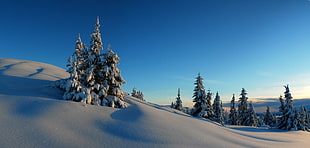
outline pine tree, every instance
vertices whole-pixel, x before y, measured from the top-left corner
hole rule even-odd
[[[276,126],[278,123],[278,119],[276,114],[273,114],[273,126]]]
[[[264,120],[264,114],[259,114],[257,119],[258,123],[258,126],[262,126],[265,125]]]
[[[257,127],[258,125],[258,118],[254,109],[254,107],[252,103],[250,101],[248,111],[247,110],[248,115],[246,121],[245,120],[245,125],[250,126],[252,126]]]
[[[248,106],[247,101],[248,97],[246,97],[247,94],[245,89],[243,87],[240,95],[241,97],[239,99],[238,112],[238,116],[237,121],[238,119],[238,125],[246,125],[245,121],[247,120],[248,112]]]
[[[200,73],[198,73],[198,76],[196,78],[196,82],[194,84],[196,85],[194,89],[193,100],[193,102],[195,102],[192,113],[193,116],[199,116],[204,117],[206,116],[206,112],[205,111],[207,107],[206,104],[206,96],[205,89],[203,83],[203,79],[200,75]]]
[[[103,46],[100,30],[100,24],[99,17],[97,17],[97,21],[95,25],[95,29],[91,35],[91,39],[90,46],[91,56],[95,56],[94,57],[90,58],[94,60],[94,62],[100,62],[99,60],[100,58],[100,50],[104,48],[103,47],[102,44]],[[97,59],[98,61],[96,61]]]
[[[70,75],[70,77],[64,81],[64,85],[62,86],[60,85],[59,87],[65,90],[63,97],[66,100],[81,101],[84,96],[81,92],[83,86],[80,81],[80,77],[82,61],[82,56],[81,54],[85,48],[79,35],[77,41],[76,39],[76,44],[75,51],[72,56],[68,59],[68,69],[67,71]]]
[[[206,98],[206,107],[205,111],[206,113],[205,118],[212,119],[214,115],[213,109],[211,104],[212,96],[211,90],[209,88]]]
[[[180,87],[178,90],[178,94],[176,100],[176,102],[174,108],[178,110],[183,111],[184,110],[183,107],[180,95]]]
[[[222,107],[222,100],[221,102],[220,97],[219,95],[217,91],[216,96],[214,100],[213,107],[213,114],[214,112],[213,120],[223,125],[224,125],[224,111]]]
[[[279,129],[288,130],[294,130],[294,123],[295,117],[296,119],[295,112],[293,106],[293,102],[291,94],[289,88],[288,84],[287,86],[284,86],[286,90],[284,93],[285,95],[285,99],[284,108],[280,107],[280,112],[282,112],[282,115],[279,122],[278,127]],[[281,107],[282,105],[281,99],[280,97]],[[296,125],[296,120],[295,123]]]
[[[136,88],[133,88],[131,95],[133,97],[137,97],[137,92]]]
[[[169,107],[174,108],[175,106],[174,102],[171,102],[171,106]]]
[[[270,111],[270,107],[268,105],[266,111],[266,112],[264,116],[264,124],[270,126],[270,127],[274,126],[274,121],[275,123],[274,119],[274,116],[273,115]]]
[[[310,133],[310,114],[305,106],[302,107],[304,108],[302,108],[305,120],[305,126],[307,127],[305,127],[307,131],[309,131]]]
[[[279,98],[280,103],[279,112],[284,113],[285,109],[285,102],[281,94]]]
[[[144,94],[140,91],[138,91],[137,94],[137,98],[143,101],[145,101],[144,98]]]
[[[82,90],[84,97],[81,101],[82,102],[87,104],[102,105],[102,103],[103,99],[107,97],[107,90],[108,86],[103,80],[103,75],[102,71],[103,63],[100,53],[100,50],[103,49],[102,46],[101,34],[99,28],[100,27],[99,18],[97,18],[97,23],[95,24],[95,28],[92,34],[91,35],[90,48],[86,51],[84,55],[84,59],[85,59],[83,64],[84,74],[81,75],[81,79],[84,86]]]
[[[109,106],[113,106],[117,108],[121,108],[126,107],[123,96],[123,92],[121,88],[121,85],[126,83],[124,79],[121,77],[120,72],[121,72],[118,68],[119,61],[120,59],[117,54],[111,50],[109,46],[108,49],[107,53],[104,54],[104,60],[105,58],[103,70],[104,81],[106,85],[107,83],[107,96],[103,102],[103,104]]]
[[[237,117],[237,111],[235,103],[235,96],[234,93],[231,101],[230,109],[229,118],[229,124],[233,125],[237,125],[237,119],[238,115]]]
[[[306,108],[303,106],[300,107],[300,112],[299,110],[298,115],[296,115],[296,113],[295,112],[295,117],[297,116],[298,122],[299,123],[298,125],[298,129],[305,131],[310,131],[309,126],[309,113],[308,113]]]

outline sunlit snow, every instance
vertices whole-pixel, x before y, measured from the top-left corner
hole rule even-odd
[[[63,92],[51,86],[52,82],[69,76],[63,69],[47,64],[29,61],[0,58],[0,64],[0,141],[1,147],[101,147],[208,147],[212,148],[233,147],[308,147],[310,144],[310,133],[301,131],[286,131],[274,129],[258,128],[239,126],[228,126],[224,127],[211,121],[201,118],[192,117],[177,110],[172,109],[168,107],[146,102],[129,96],[125,96],[126,101],[130,106],[122,110],[108,107],[89,105],[76,102],[62,100]]]

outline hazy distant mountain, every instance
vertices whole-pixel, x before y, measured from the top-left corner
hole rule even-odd
[[[279,99],[275,98],[265,98],[261,99],[253,99],[253,104],[257,113],[262,113],[266,111],[267,106],[269,106],[272,113],[273,112],[278,112],[280,104]],[[310,110],[310,99],[306,99],[308,98],[304,99],[294,99],[294,106],[296,107],[300,107],[302,105],[306,107],[307,107],[308,110]],[[230,106],[230,103],[224,103],[223,106],[227,108],[231,107]]]

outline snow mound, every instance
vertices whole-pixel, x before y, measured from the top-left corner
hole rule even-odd
[[[307,147],[310,143],[310,133],[301,131],[291,132],[259,128],[230,126],[224,127],[203,118],[195,118],[176,110],[163,106],[146,102],[140,100],[129,96],[125,96],[126,101],[131,105],[128,108],[122,109],[90,105],[75,102],[60,100],[63,92],[49,86],[52,81],[68,77],[68,74],[62,69],[51,65],[35,62],[21,60],[7,59],[0,59],[0,130],[1,134],[0,139],[1,147],[108,147],[210,147],[214,148],[221,147],[279,147],[283,148],[288,147]]]

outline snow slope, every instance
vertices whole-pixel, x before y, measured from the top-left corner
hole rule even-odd
[[[62,69],[51,65],[35,62],[21,60],[7,59],[0,58],[0,141],[1,147],[108,147],[208,147],[212,148],[223,147],[279,147],[283,148],[288,147],[306,147],[310,145],[310,133],[301,131],[293,132],[289,132],[277,130],[270,130],[259,128],[228,126],[230,127],[223,127],[210,121],[200,118],[194,118],[183,113],[166,107],[150,103],[140,101],[127,95],[125,100],[131,105],[125,109],[117,109],[106,107],[87,105],[80,103],[61,100],[62,96],[62,92],[55,88],[49,87],[52,81],[62,78],[66,78],[69,75]]]

